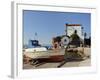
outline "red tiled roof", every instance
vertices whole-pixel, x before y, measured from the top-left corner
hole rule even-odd
[[[81,24],[66,24],[66,26],[81,26]]]

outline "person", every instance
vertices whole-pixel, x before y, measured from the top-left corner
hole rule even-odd
[[[56,50],[60,49],[60,42],[57,41],[57,38],[53,37],[55,38],[52,39],[53,49]]]

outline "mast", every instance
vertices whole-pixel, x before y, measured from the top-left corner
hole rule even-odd
[[[68,23],[66,23],[65,26],[66,27],[65,31],[66,37],[67,35],[67,27]]]

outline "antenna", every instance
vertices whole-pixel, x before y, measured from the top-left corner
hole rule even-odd
[[[35,32],[35,35],[34,40],[37,40],[37,32]]]

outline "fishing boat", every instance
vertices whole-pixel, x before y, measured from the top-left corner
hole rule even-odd
[[[62,48],[57,50],[52,50],[54,49],[49,50],[45,47],[41,45],[40,45],[38,40],[30,40],[29,43],[29,48],[26,48],[24,51],[24,55],[30,58],[31,58],[31,59],[36,61],[36,60],[41,62],[42,61],[49,62],[47,61],[52,62],[57,62],[65,60],[64,59],[64,55],[65,51],[64,47],[62,50]],[[64,38],[66,39],[68,38]],[[64,39],[63,41],[65,41]],[[67,41],[68,41],[69,40],[67,40]]]

